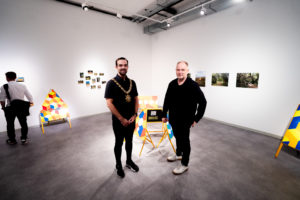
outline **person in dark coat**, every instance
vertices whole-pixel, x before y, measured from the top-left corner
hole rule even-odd
[[[189,135],[190,137],[190,128],[195,126],[203,116],[205,111],[207,102],[205,97],[203,93],[197,83],[190,78],[186,77],[189,71],[188,64],[186,61],[179,61],[176,66],[176,74],[177,78],[170,82],[165,96],[163,108],[163,122],[167,122],[167,112],[169,112],[169,121],[172,127],[176,141],[176,155],[169,156],[167,159],[170,162],[181,160],[181,165],[173,170],[173,174],[177,175],[181,174],[188,170],[189,158],[191,149]]]

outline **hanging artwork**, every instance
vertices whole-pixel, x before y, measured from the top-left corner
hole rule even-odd
[[[198,84],[199,86],[204,87],[205,87],[205,79],[206,81],[205,72],[204,71],[200,71],[196,73],[196,76],[195,80]]]
[[[212,76],[212,86],[228,86],[229,74],[230,73],[213,73]]]
[[[259,73],[237,73],[236,86],[236,87],[249,88],[258,88]]]
[[[79,72],[79,74],[80,80],[78,80],[78,84],[83,84],[85,81],[86,86],[91,89],[97,89],[95,88],[101,89],[101,84],[105,84],[107,82],[103,80],[103,77],[101,79],[100,76],[105,76],[104,75],[104,73],[97,73],[92,70],[87,70],[87,72],[86,73],[82,72]],[[84,75],[86,74],[87,76]]]
[[[70,116],[67,105],[53,89],[51,89],[42,105],[42,109],[40,112],[41,125],[43,134],[44,134],[44,129],[43,124],[47,122],[49,125],[49,122],[54,121],[61,120],[67,118],[68,118],[70,127],[71,128]]]
[[[24,82],[24,77],[18,77],[16,80],[16,82]]]

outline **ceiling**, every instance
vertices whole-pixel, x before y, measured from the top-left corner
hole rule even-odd
[[[233,6],[240,2],[253,1],[251,0],[125,0],[55,0],[61,2],[80,7],[86,7],[90,11],[96,11],[103,14],[107,14],[124,20],[128,20],[134,23],[141,24],[143,27],[145,34],[153,34],[179,25],[198,18],[205,17]],[[199,14],[201,10],[205,11],[204,15]]]

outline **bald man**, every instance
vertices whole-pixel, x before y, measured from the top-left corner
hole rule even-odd
[[[163,122],[167,122],[167,112],[169,112],[169,121],[172,127],[176,141],[176,155],[169,156],[167,159],[170,163],[181,159],[181,165],[173,170],[173,174],[178,175],[183,173],[187,171],[189,162],[190,153],[191,149],[189,135],[190,137],[190,128],[195,126],[203,116],[205,111],[207,102],[203,93],[197,83],[190,78],[187,77],[189,70],[187,61],[179,61],[176,66],[176,74],[177,78],[170,82],[165,96],[163,108]]]

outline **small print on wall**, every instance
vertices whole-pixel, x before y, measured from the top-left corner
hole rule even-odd
[[[199,86],[204,87],[205,87],[205,82],[206,78],[205,75],[205,71],[200,71],[196,73],[196,77],[195,80],[197,82]]]
[[[259,73],[237,73],[236,86],[236,87],[249,88],[258,88]]]
[[[213,73],[212,76],[212,86],[228,86],[229,74],[230,73]]]
[[[24,77],[18,77],[16,80],[16,82],[24,82]]]
[[[85,83],[88,88],[93,89],[97,89],[95,88],[101,89],[101,85],[106,83],[106,81],[103,81],[103,78],[105,78],[100,76],[104,76],[104,73],[99,73],[93,71],[95,70],[88,70],[85,72],[79,72],[80,78],[78,81],[78,84],[83,84]]]

